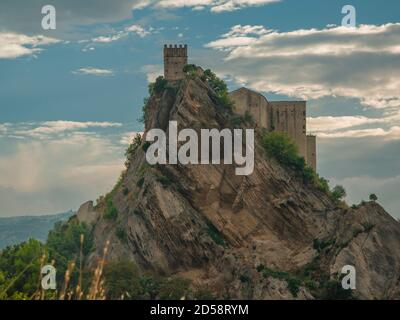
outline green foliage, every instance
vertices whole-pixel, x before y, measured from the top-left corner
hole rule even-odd
[[[207,232],[213,241],[219,245],[225,246],[225,242],[221,234],[211,222],[207,222]]]
[[[162,187],[167,187],[171,185],[172,183],[172,182],[168,177],[164,176],[161,176],[157,178],[157,181],[161,183],[164,186]]]
[[[338,185],[334,187],[331,193],[332,197],[332,198],[335,202],[339,202],[340,201],[344,198],[346,197],[346,192],[343,186],[339,185]]]
[[[149,275],[145,275],[139,279],[139,281],[141,289],[142,298],[145,299],[155,300],[157,297],[159,293],[161,285],[161,283],[160,279]]]
[[[53,230],[48,234],[47,245],[50,260],[54,259],[57,270],[57,278],[59,279],[58,283],[62,283],[61,280],[70,262],[74,261],[79,265],[81,242],[81,236],[83,236],[82,251],[83,256],[88,255],[93,248],[93,238],[89,229],[86,224],[80,223],[74,218],[67,223],[58,223]]]
[[[142,149],[144,152],[148,152],[147,151],[151,144],[149,141],[145,141],[143,145],[142,144]]]
[[[242,125],[243,123],[243,119],[240,115],[234,114],[231,118],[231,122],[234,127],[238,127]]]
[[[370,232],[375,226],[374,224],[367,222],[366,222],[362,224],[364,229],[364,232]]]
[[[378,198],[376,194],[370,194],[369,198],[371,202],[372,201],[375,202],[379,199]]]
[[[155,82],[154,83],[150,83],[148,87],[149,89],[149,94],[151,95],[155,93],[157,94],[163,92],[161,91],[165,90],[168,82],[163,76],[158,76],[160,77],[157,77]]]
[[[267,153],[267,154],[276,158],[281,163],[298,169],[302,169],[305,165],[304,158],[301,158],[298,154],[298,147],[287,134],[278,132],[272,132],[264,135],[262,141],[262,145]]]
[[[121,242],[125,242],[127,240],[127,236],[125,231],[124,228],[120,227],[117,228],[115,233],[117,237]]]
[[[126,196],[129,194],[129,189],[126,187],[124,187],[123,191],[123,195]]]
[[[246,111],[244,115],[244,118],[243,118],[245,122],[249,123],[253,123],[254,121],[253,117],[249,111]]]
[[[198,67],[194,64],[189,64],[187,65],[183,68],[183,72],[187,75],[193,78],[197,76],[197,71]]]
[[[118,211],[113,202],[112,197],[111,195],[107,195],[105,199],[106,209],[104,214],[104,218],[110,220],[114,220],[116,219],[118,215]]]
[[[139,122],[144,123],[146,122],[147,118],[147,109],[149,101],[149,98],[147,97],[143,99],[142,114],[140,118],[138,120]]]
[[[226,83],[221,79],[217,77],[215,73],[213,73],[210,69],[206,69],[208,70],[205,70],[203,76],[202,75],[202,80],[207,82],[211,88],[215,91],[216,94],[218,99],[218,103],[222,106],[231,110],[233,106],[233,102],[229,99],[228,93],[228,89]]]
[[[139,178],[136,184],[140,189],[143,185],[144,183],[144,177],[140,177],[142,178]]]
[[[304,158],[299,155],[297,146],[291,138],[287,134],[278,132],[271,132],[265,134],[262,139],[262,145],[267,154],[268,155],[274,157],[283,165],[292,169],[302,178],[304,182],[312,184],[318,189],[331,197],[330,189],[328,183],[329,181],[320,176],[310,167],[306,163]]]
[[[246,275],[242,274],[243,275],[240,275],[239,279],[241,283],[246,283],[250,282],[250,278]]]
[[[257,266],[257,271],[261,273],[264,278],[272,277],[277,279],[284,280],[287,284],[289,290],[294,297],[298,297],[297,296],[300,290],[300,286],[304,283],[301,279],[296,276],[286,272],[270,269],[262,265]]]
[[[331,239],[326,241],[318,239],[314,239],[313,244],[313,248],[319,252],[320,252],[334,245],[336,241],[335,239]]]
[[[109,299],[121,299],[122,296],[127,299],[136,299],[140,298],[141,294],[140,278],[137,267],[133,262],[127,261],[120,261],[118,262],[111,262],[106,265],[104,269],[105,282],[106,294]]]
[[[204,71],[203,80],[207,81],[210,86],[217,94],[217,95],[222,94],[224,94],[228,92],[227,86],[225,82],[216,76],[215,72],[214,74],[210,69],[208,69]]]
[[[137,208],[136,207],[133,211],[134,214],[138,216],[143,216],[144,215],[142,210],[141,210]]]
[[[45,248],[38,240],[31,239],[15,246],[9,246],[0,252],[0,299],[25,299],[32,295],[38,288],[38,283],[40,268],[40,261],[45,252]]]
[[[350,300],[354,299],[353,295],[352,290],[347,290],[343,289],[343,288],[340,281],[338,280],[330,280],[325,284],[321,298],[321,299],[326,300]]]
[[[183,298],[187,298],[191,292],[189,288],[190,286],[190,281],[187,279],[176,277],[175,278],[167,279],[161,282],[160,289],[159,288],[158,298],[162,300],[179,300]]]
[[[200,287],[194,292],[193,297],[194,300],[215,300],[216,298],[212,292],[208,289],[204,287]]]
[[[132,142],[128,147],[125,152],[125,155],[128,159],[132,157],[135,153],[139,146],[141,145],[142,141],[142,137],[140,134],[136,134]]]

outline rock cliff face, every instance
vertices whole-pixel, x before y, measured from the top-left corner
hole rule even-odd
[[[400,298],[400,224],[375,203],[367,203],[354,209],[346,209],[335,204],[329,196],[312,185],[307,185],[292,171],[266,155],[260,144],[261,129],[256,129],[255,155],[255,168],[253,174],[246,176],[235,176],[234,165],[147,165],[143,143],[129,159],[129,166],[120,183],[109,196],[117,213],[113,219],[106,218],[107,200],[93,208],[91,203],[84,205],[78,218],[92,225],[96,249],[87,262],[92,264],[100,255],[106,241],[110,240],[108,260],[130,259],[135,261],[141,270],[150,270],[162,275],[179,275],[191,279],[195,285],[206,285],[220,298],[271,299],[309,299],[320,298],[329,280],[338,279],[343,265],[354,265],[357,271],[355,297],[367,299]],[[231,127],[232,112],[218,104],[218,98],[208,84],[197,77],[188,77],[180,82],[168,83],[166,89],[152,95],[147,106],[145,129],[160,128],[166,131],[170,120],[177,120],[179,129],[222,128]],[[252,124],[246,123],[242,126],[250,128]]]

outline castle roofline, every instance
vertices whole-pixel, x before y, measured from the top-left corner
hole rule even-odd
[[[235,92],[243,91],[250,92],[254,94],[258,95],[264,98],[267,103],[268,103],[268,99],[262,94],[258,92],[245,87],[241,87],[239,88],[234,90],[228,93],[231,94]]]

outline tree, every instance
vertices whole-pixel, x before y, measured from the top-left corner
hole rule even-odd
[[[375,194],[370,194],[369,199],[374,202],[376,202],[378,199],[377,195]]]
[[[137,267],[133,262],[127,261],[119,261],[117,262],[111,262],[106,265],[104,271],[105,279],[106,295],[108,299],[121,299],[122,295],[126,299],[139,299],[141,292],[140,278]]]
[[[345,198],[347,194],[346,195],[346,191],[344,187],[340,185],[338,185],[334,187],[332,191],[332,198],[337,202],[343,200],[343,198]]]

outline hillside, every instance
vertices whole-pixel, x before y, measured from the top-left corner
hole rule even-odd
[[[53,215],[33,216],[12,217],[0,218],[0,250],[8,246],[20,243],[29,239],[32,238],[45,242],[49,231],[54,227],[55,223],[66,220],[73,215],[72,211]]]
[[[256,128],[254,172],[248,176],[235,175],[234,165],[161,165],[151,166],[146,163],[145,151],[149,144],[139,140],[129,148],[127,167],[116,187],[93,207],[92,201],[84,204],[78,212],[76,219],[90,225],[95,249],[87,258],[86,264],[94,266],[101,256],[106,242],[110,241],[108,261],[130,260],[135,262],[141,272],[151,272],[165,276],[180,276],[190,279],[194,285],[205,286],[220,298],[273,299],[304,299],[349,297],[349,292],[340,292],[339,275],[343,265],[354,265],[357,271],[357,288],[351,297],[367,299],[400,298],[400,224],[376,203],[364,203],[352,208],[334,200],[317,176],[310,176],[310,171],[287,164],[266,153],[263,143],[264,131]],[[166,131],[170,120],[177,120],[179,129],[192,128],[198,131],[202,128],[252,128],[252,121],[235,115],[223,91],[219,92],[212,79],[207,79],[199,69],[196,74],[191,73],[182,81],[156,84],[145,107],[145,134],[152,128],[160,128]]]

